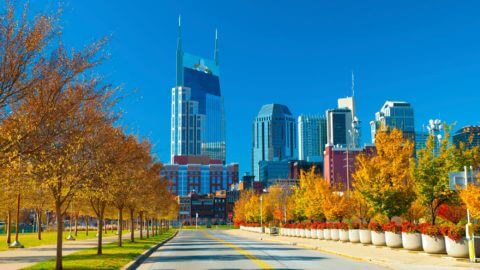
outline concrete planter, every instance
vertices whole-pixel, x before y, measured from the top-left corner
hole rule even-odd
[[[337,229],[331,229],[331,239],[337,241],[340,239],[339,236],[339,230]]]
[[[358,229],[351,229],[348,231],[349,237],[349,241],[353,243],[359,243],[360,241],[360,234]]]
[[[287,236],[291,237],[292,235],[293,237],[293,229],[291,228],[287,228],[286,235]]]
[[[304,238],[306,237],[305,230],[306,229],[299,229],[299,237]]]
[[[305,237],[308,238],[312,238],[311,230],[309,229],[305,229]]]
[[[385,232],[381,232],[371,231],[371,240],[373,245],[378,246],[384,246],[386,245]]]
[[[422,234],[422,245],[423,249],[426,253],[433,254],[439,254],[446,253],[446,251],[445,240],[443,236],[431,236]]]
[[[300,229],[296,228],[294,230],[294,235],[292,236],[296,237],[300,237]]]
[[[324,229],[323,231],[323,235],[324,235],[323,239],[328,240],[332,239],[331,238],[331,230],[329,229]]]
[[[311,229],[311,238],[313,239],[317,239],[318,238],[317,235],[317,230],[315,229]]]
[[[401,248],[402,246],[402,237],[401,233],[387,232],[389,231],[385,232],[385,238],[386,244],[388,247],[395,248]]]
[[[316,230],[317,238],[320,239],[324,239],[324,234],[323,229],[318,229]]]
[[[409,250],[413,250],[418,251],[422,250],[422,238],[420,233],[406,233],[402,232],[402,244],[405,249]]]
[[[359,230],[359,234],[360,242],[363,244],[370,244],[372,243],[371,238],[371,231],[367,229],[361,229]]]
[[[340,229],[339,232],[339,237],[340,241],[344,242],[348,242],[349,240],[349,234],[348,230],[346,230]]]
[[[464,236],[461,240],[455,241],[445,236],[445,239],[446,251],[449,256],[457,258],[468,258],[469,254],[468,243],[467,239]]]

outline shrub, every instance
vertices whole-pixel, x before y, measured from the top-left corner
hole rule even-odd
[[[372,231],[379,232],[383,232],[383,229],[382,224],[375,222],[370,222],[368,226],[368,229]]]
[[[443,226],[440,230],[442,234],[443,235],[451,239],[451,240],[458,241],[465,237],[466,236],[465,227],[461,225],[445,225],[447,226]]]
[[[348,230],[349,226],[347,223],[339,222],[337,224],[337,228],[341,230]]]
[[[441,236],[442,234],[439,226],[437,225],[433,225],[428,223],[424,223],[419,225],[419,228],[422,234],[432,236]]]
[[[369,229],[368,226],[369,224],[362,222],[360,223],[359,224],[359,228],[364,230]]]
[[[415,225],[415,224],[408,221],[406,221],[402,223],[402,232],[407,233],[420,233],[420,231],[419,226]]]
[[[402,230],[402,226],[398,224],[397,223],[392,221],[392,222],[387,223],[382,226],[383,230],[387,232],[398,233],[400,233]]]
[[[349,225],[349,229],[353,230],[356,229],[360,229],[361,224],[357,222],[350,222]]]

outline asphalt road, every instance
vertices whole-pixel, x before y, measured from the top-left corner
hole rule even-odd
[[[153,253],[138,269],[183,269],[188,270],[211,269],[305,269],[326,269],[330,270],[339,269],[386,269],[376,265],[322,253],[317,251],[304,249],[293,246],[276,243],[271,243],[228,235],[219,230],[183,230],[176,237]]]

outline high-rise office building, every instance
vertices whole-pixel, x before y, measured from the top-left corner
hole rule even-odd
[[[314,116],[302,115],[298,117],[298,141],[299,159],[302,160],[316,162],[323,160],[323,154],[327,140],[327,130],[326,119],[325,117],[313,115]]]
[[[225,127],[224,104],[220,89],[219,72],[218,43],[218,36],[215,32],[215,47],[213,60],[190,54],[184,52],[182,47],[181,28],[180,20],[179,18],[176,69],[176,86],[172,90],[171,145],[171,160],[178,155],[206,155],[213,159],[222,160],[225,164],[226,154]]]
[[[297,133],[295,120],[290,111],[285,105],[275,104],[263,105],[253,124],[252,170],[257,180],[258,180],[260,175],[259,166],[259,161],[281,161],[287,159],[292,159],[296,157],[297,153]]]
[[[454,144],[458,146],[459,146],[462,142],[467,149],[468,149],[472,148],[476,146],[480,146],[480,126],[465,126],[456,132],[453,136],[453,140]]]
[[[378,129],[382,127],[389,129],[397,129],[402,131],[404,138],[414,141],[415,139],[414,114],[414,110],[410,103],[402,101],[386,101],[382,107],[380,111],[375,114],[375,120],[370,122],[371,129],[372,143],[375,143],[375,136]]]
[[[327,144],[329,145],[343,147],[350,147],[354,148],[359,147],[360,135],[360,122],[355,114],[355,104],[354,97],[349,97],[345,98],[338,99],[338,108],[327,110],[326,114],[327,128]]]

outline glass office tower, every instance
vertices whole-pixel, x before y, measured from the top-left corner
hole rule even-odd
[[[309,161],[323,161],[323,156],[325,148],[327,141],[327,129],[326,118],[322,116],[314,115],[302,115],[298,117],[298,141],[299,159]]]
[[[371,128],[372,139],[372,143],[375,143],[375,139],[376,131],[382,126],[389,129],[397,129],[402,131],[405,139],[410,139],[413,143],[415,140],[414,113],[413,107],[409,103],[401,101],[386,101],[380,111],[376,113],[375,120],[370,122]]]
[[[218,41],[218,36],[215,32],[215,47],[213,60],[190,54],[184,52],[182,47],[181,30],[181,25],[179,20],[177,51],[176,72],[176,86],[172,91],[172,113],[171,160],[176,155],[206,155],[213,159],[222,160],[225,164],[226,154],[225,126],[224,105],[223,98],[221,94],[219,76]],[[188,121],[195,121],[195,117],[182,121],[178,121],[183,117],[182,112],[177,109],[182,107],[181,103],[193,102],[197,103],[196,117],[196,121],[202,121],[196,125],[201,127],[198,136],[189,136],[196,140],[186,141],[182,140],[183,132],[188,133]],[[177,88],[189,89],[189,95],[183,95],[184,99],[173,96]],[[194,147],[185,146],[182,144],[190,144]],[[200,151],[198,149],[196,145],[200,145]],[[181,150],[186,148],[186,152]]]
[[[285,105],[275,104],[263,105],[253,124],[253,132],[252,169],[256,179],[260,179],[260,174],[259,161],[281,161],[287,159],[294,159],[297,155],[297,133],[295,120],[290,111]]]

